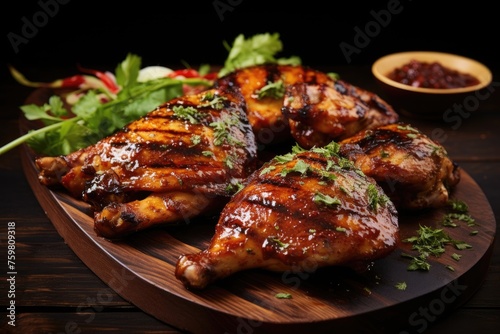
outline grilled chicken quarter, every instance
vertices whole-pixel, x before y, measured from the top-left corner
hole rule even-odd
[[[433,140],[416,128],[406,123],[396,123],[382,126],[360,132],[340,142],[340,153],[351,161],[367,175],[374,178],[378,182],[400,211],[411,211],[444,207],[448,203],[452,190],[460,181],[460,167],[450,159],[445,148],[439,143]]]
[[[65,156],[55,157],[41,157],[36,160],[40,182],[48,186],[62,185],[74,196],[91,204],[95,209],[95,231],[105,238],[117,238],[155,225],[181,222],[211,210],[218,210],[257,167],[255,138],[247,118],[245,104],[228,90],[224,91],[212,89],[198,94],[179,97],[160,106],[143,117],[127,125],[120,131],[88,147]]]
[[[302,271],[328,266],[345,266],[360,269],[362,265],[386,256],[394,250],[399,239],[398,214],[393,204],[373,179],[360,172],[352,162],[338,155],[338,144],[333,143],[324,147],[306,151],[297,147],[292,153],[276,157],[251,175],[246,186],[232,197],[221,213],[214,235],[208,247],[200,252],[182,255],[177,262],[175,276],[189,289],[203,289],[215,282],[241,271],[257,268],[278,272],[289,270]]]

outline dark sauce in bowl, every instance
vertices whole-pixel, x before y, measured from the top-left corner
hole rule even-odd
[[[480,83],[478,79],[472,75],[448,68],[437,62],[423,62],[415,60],[412,60],[408,63],[395,69],[389,73],[388,78],[397,82],[414,87],[441,89],[446,89],[467,87],[476,85]]]

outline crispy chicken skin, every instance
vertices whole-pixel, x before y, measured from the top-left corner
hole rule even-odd
[[[167,223],[191,218],[216,206],[223,198],[225,202],[257,167],[255,138],[246,115],[245,106],[242,101],[228,90],[224,92],[213,89],[198,94],[182,96],[165,103],[138,120],[130,123],[120,131],[88,147],[65,156],[37,158],[36,163],[39,169],[39,181],[48,186],[62,185],[74,196],[91,204],[95,209],[95,229],[99,235],[109,238],[116,238],[158,224]]]
[[[397,122],[399,117],[392,107],[376,95],[341,80],[333,80],[322,84],[300,83],[289,85],[286,89],[282,112],[289,120],[291,134],[298,143],[305,148],[320,147],[326,145],[333,140],[339,140],[349,137],[362,130]]]
[[[327,266],[345,266],[359,269],[361,263],[370,262],[386,256],[394,250],[398,241],[398,219],[395,207],[375,181],[359,172],[349,160],[337,156],[338,144],[333,143],[322,148],[307,151],[296,146],[293,152],[273,159],[250,176],[248,184],[233,197],[222,211],[210,244],[207,248],[197,253],[182,255],[177,261],[175,276],[189,289],[203,289],[213,282],[229,276],[236,272],[254,268],[261,268],[272,271],[305,270]]]
[[[281,142],[292,139],[290,132],[288,121],[282,113],[281,109],[283,105],[283,96],[285,88],[289,85],[298,83],[319,84],[332,81],[332,79],[325,73],[303,66],[284,65],[272,64],[266,64],[247,67],[237,70],[219,79],[215,82],[214,86],[223,90],[229,88],[236,89],[247,104],[247,110],[249,121],[254,131],[258,143],[265,145],[277,142]]]
[[[402,123],[397,123],[362,131],[351,137],[340,141],[340,153],[350,160],[366,174],[374,178],[381,186],[399,210],[416,210],[442,207],[448,202],[452,188],[459,182],[460,178],[459,168],[448,156],[444,147],[410,125]]]

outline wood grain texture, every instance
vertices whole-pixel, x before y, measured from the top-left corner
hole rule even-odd
[[[379,332],[390,330],[418,329],[420,316],[417,311],[422,307],[433,307],[441,314],[454,309],[472,296],[482,282],[488,267],[496,230],[495,219],[486,197],[472,178],[462,169],[462,179],[452,197],[466,201],[477,224],[478,235],[470,236],[471,227],[445,228],[455,240],[464,240],[473,246],[472,250],[458,251],[449,248],[443,256],[431,259],[432,266],[430,272],[412,272],[407,270],[408,260],[400,256],[402,252],[411,253],[410,244],[403,244],[387,258],[377,261],[366,274],[359,275],[343,268],[311,268],[311,272],[278,274],[256,270],[239,273],[217,283],[202,291],[194,292],[186,290],[173,275],[174,266],[179,255],[196,251],[207,245],[212,235],[216,217],[210,220],[194,220],[184,226],[161,227],[138,233],[121,242],[111,242],[95,235],[90,210],[86,204],[72,198],[63,191],[52,191],[38,183],[33,154],[26,148],[21,154],[25,175],[42,207],[61,236],[82,261],[112,289],[121,296],[157,319],[194,333],[234,333],[249,329],[261,332],[283,333],[292,330],[324,331],[345,329]],[[436,210],[415,215],[400,217],[402,239],[414,235],[420,223],[438,228],[444,210]],[[275,299],[277,292],[286,292],[292,295],[292,299]],[[404,281],[409,287],[404,291],[398,290],[394,285]],[[449,256],[454,252],[460,253],[462,257],[458,263]],[[452,265],[456,271],[446,270],[445,265]]]

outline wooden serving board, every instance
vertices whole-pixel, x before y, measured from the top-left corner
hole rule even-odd
[[[97,236],[93,229],[92,212],[87,204],[71,197],[63,190],[51,190],[39,183],[33,153],[26,146],[21,155],[25,174],[38,200],[56,229],[68,245],[90,269],[120,295],[147,313],[182,330],[195,333],[274,333],[306,332],[314,333],[340,331],[380,333],[399,331],[421,332],[440,317],[459,306],[473,295],[482,282],[488,268],[496,231],[496,222],[491,208],[482,190],[465,171],[461,169],[461,180],[451,196],[468,204],[470,215],[476,220],[476,226],[470,227],[462,221],[457,228],[442,227],[441,222],[446,210],[434,210],[411,215],[401,215],[399,219],[401,240],[415,235],[420,225],[444,229],[453,239],[464,241],[471,245],[472,249],[458,250],[446,245],[446,252],[440,257],[428,257],[432,268],[428,271],[408,271],[409,260],[400,254],[405,253],[416,255],[411,249],[411,244],[402,242],[394,252],[385,258],[374,262],[366,273],[358,274],[348,269],[331,267],[303,272],[274,273],[261,270],[251,270],[239,273],[218,282],[201,291],[188,291],[174,276],[175,263],[180,255],[199,251],[207,246],[212,236],[217,217],[192,220],[189,224],[159,227],[134,234],[125,240],[112,242]],[[290,293],[291,299],[276,299],[276,293]],[[394,286],[404,281],[408,287],[403,291]],[[462,255],[458,262],[450,256],[454,253]],[[28,124],[23,122],[21,131],[26,133]],[[473,230],[479,231],[476,235],[470,235]],[[454,271],[445,267],[452,266]]]

